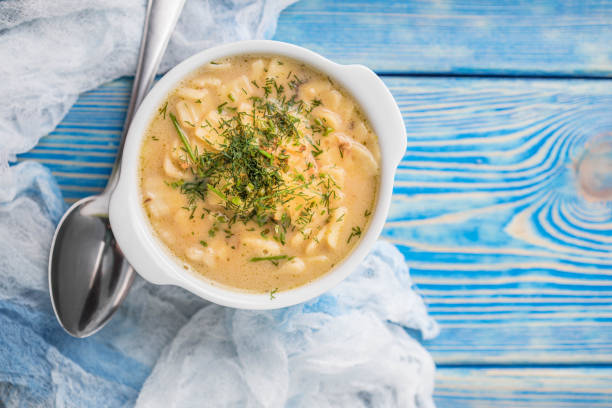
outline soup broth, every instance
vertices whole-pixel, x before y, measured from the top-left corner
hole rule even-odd
[[[140,158],[141,198],[152,227],[159,238],[186,267],[221,285],[247,291],[275,293],[302,285],[328,272],[345,257],[359,241],[366,228],[375,204],[380,173],[379,141],[353,98],[326,76],[300,62],[280,57],[246,55],[210,62],[186,78],[166,98],[150,122],[142,145]]]

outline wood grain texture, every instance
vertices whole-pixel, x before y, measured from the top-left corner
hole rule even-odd
[[[483,369],[467,368],[437,369],[436,380],[435,401],[438,408],[564,408],[572,407],[593,408],[612,407],[612,370],[608,368],[518,368],[514,369],[487,368]]]
[[[429,79],[387,78],[387,82],[403,113],[408,135],[408,148],[397,175],[390,215],[382,235],[401,247],[411,267],[411,273],[427,300],[431,311],[443,327],[442,334],[427,345],[439,364],[487,363],[521,364],[559,362],[612,363],[612,202],[589,202],[580,194],[576,181],[576,165],[589,141],[612,128],[612,81],[600,81]]]
[[[612,77],[612,1],[499,1],[495,0],[411,1],[359,1],[351,0],[333,1],[299,1],[281,14],[275,39],[291,42],[314,50],[341,63],[358,63],[367,65],[378,72],[409,73],[599,76]]]

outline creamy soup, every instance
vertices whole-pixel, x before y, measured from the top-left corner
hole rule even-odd
[[[215,283],[246,291],[275,293],[302,285],[328,272],[345,257],[359,241],[366,228],[376,200],[380,169],[380,156],[377,138],[354,100],[328,77],[297,61],[272,56],[237,56],[208,63],[185,79],[167,97],[151,120],[141,149],[140,168],[142,202],[154,230],[167,247],[184,263],[185,268],[198,272]]]

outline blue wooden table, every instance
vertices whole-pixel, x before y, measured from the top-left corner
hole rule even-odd
[[[483,1],[335,2],[302,0],[282,13],[275,38],[308,47],[340,63],[363,63],[379,73],[396,98],[405,119],[409,145],[397,176],[393,202],[384,236],[398,245],[406,256],[414,278],[443,331],[436,339],[424,342],[437,361],[436,402],[441,407],[612,407],[612,197],[610,190],[588,191],[586,184],[594,180],[590,163],[599,160],[599,171],[612,161],[612,152],[605,153],[602,135],[612,131],[612,3],[608,1],[520,2]],[[120,79],[82,95],[61,124],[20,160],[35,159],[49,166],[57,178],[67,203],[102,190],[114,160],[130,88],[130,79]]]

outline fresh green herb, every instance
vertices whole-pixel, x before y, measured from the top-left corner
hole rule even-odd
[[[369,217],[371,215],[371,211],[370,211],[367,209],[366,208],[364,215],[365,217]]]
[[[151,139],[155,141],[158,141],[160,139],[155,136],[152,136]]]
[[[207,187],[209,191],[211,191],[224,201],[228,201],[228,200],[227,196],[210,184],[207,184]]]
[[[202,103],[201,99],[198,99],[194,102],[197,103]]]
[[[291,219],[287,213],[283,213],[280,220],[280,223],[274,226],[274,234],[273,238],[277,241],[284,245],[285,245],[286,241],[286,233],[288,229],[291,224]]]
[[[159,110],[159,114],[162,115],[164,120],[166,119],[166,114],[168,103],[168,101],[166,101],[164,105]]]
[[[321,150],[319,145],[309,141],[309,143],[311,144],[313,151],[312,149],[312,154],[315,158],[324,152]]]
[[[261,149],[258,149],[259,153],[260,153],[266,157],[271,160],[273,160],[274,156],[271,154]]]
[[[191,159],[193,163],[196,163],[196,158],[194,153],[186,136],[180,126],[177,119],[173,113],[169,113],[169,115],[180,138],[183,144],[186,151]]]
[[[271,291],[270,292],[270,300],[272,300],[276,298],[276,293],[278,292],[278,288],[276,288]]]
[[[297,92],[288,98],[285,88],[273,78],[265,78],[264,97],[249,97],[252,107],[247,113],[226,105],[227,101],[217,106],[217,112],[222,113],[224,109],[227,115],[219,119],[218,124],[214,125],[207,120],[199,127],[215,133],[215,149],[199,152],[197,148],[191,146],[189,140],[174,115],[169,114],[186,153],[184,160],[189,174],[188,181],[174,184],[187,198],[187,208],[193,215],[196,208],[212,193],[221,200],[223,214],[213,214],[214,222],[207,234],[212,238],[221,229],[230,238],[233,223],[254,221],[262,230],[260,234],[285,245],[289,231],[298,231],[311,237],[311,229],[305,230],[317,213],[333,213],[332,203],[337,194],[338,186],[328,174],[315,172],[296,174],[289,164],[290,151],[300,150],[317,157],[323,153],[319,138],[313,134],[313,140],[300,131],[300,124],[313,123],[322,135],[329,129],[318,119],[318,124],[304,107],[304,103],[297,99]],[[293,218],[285,211],[291,204],[298,213]],[[289,257],[277,258],[265,257],[261,259],[276,263]],[[308,159],[305,165],[308,171],[313,168],[313,161]],[[301,81],[294,75],[296,85]],[[201,207],[204,212],[211,213],[205,207]],[[228,94],[228,98],[233,100],[233,95]]]
[[[230,92],[227,96],[230,101],[235,102],[235,98],[234,97]]]
[[[195,124],[194,124],[191,122],[186,120],[183,122],[193,127],[196,127]]]
[[[361,228],[358,226],[356,226],[352,228],[352,231],[347,240],[347,243],[351,243],[350,242],[353,237],[360,237],[362,233]]]
[[[299,86],[304,82],[297,77],[297,75],[293,74],[293,76],[294,78],[290,80],[288,84],[289,88],[293,90],[294,91],[296,91]],[[301,110],[301,105],[303,105],[303,103],[304,102],[300,101],[297,103],[300,104],[300,108]]]
[[[220,63],[215,61],[211,61],[210,64],[215,65],[220,65]]]
[[[248,261],[252,262],[269,261],[275,265],[278,265],[280,260],[285,260],[289,261],[295,258],[293,256],[283,255],[274,255],[276,256],[258,257],[253,257]]]
[[[208,245],[206,241],[202,240],[200,240],[200,244],[204,247],[207,247]]]
[[[176,189],[180,187],[185,183],[182,179],[177,181],[171,182],[169,182],[165,181],[165,184],[174,189]]]

